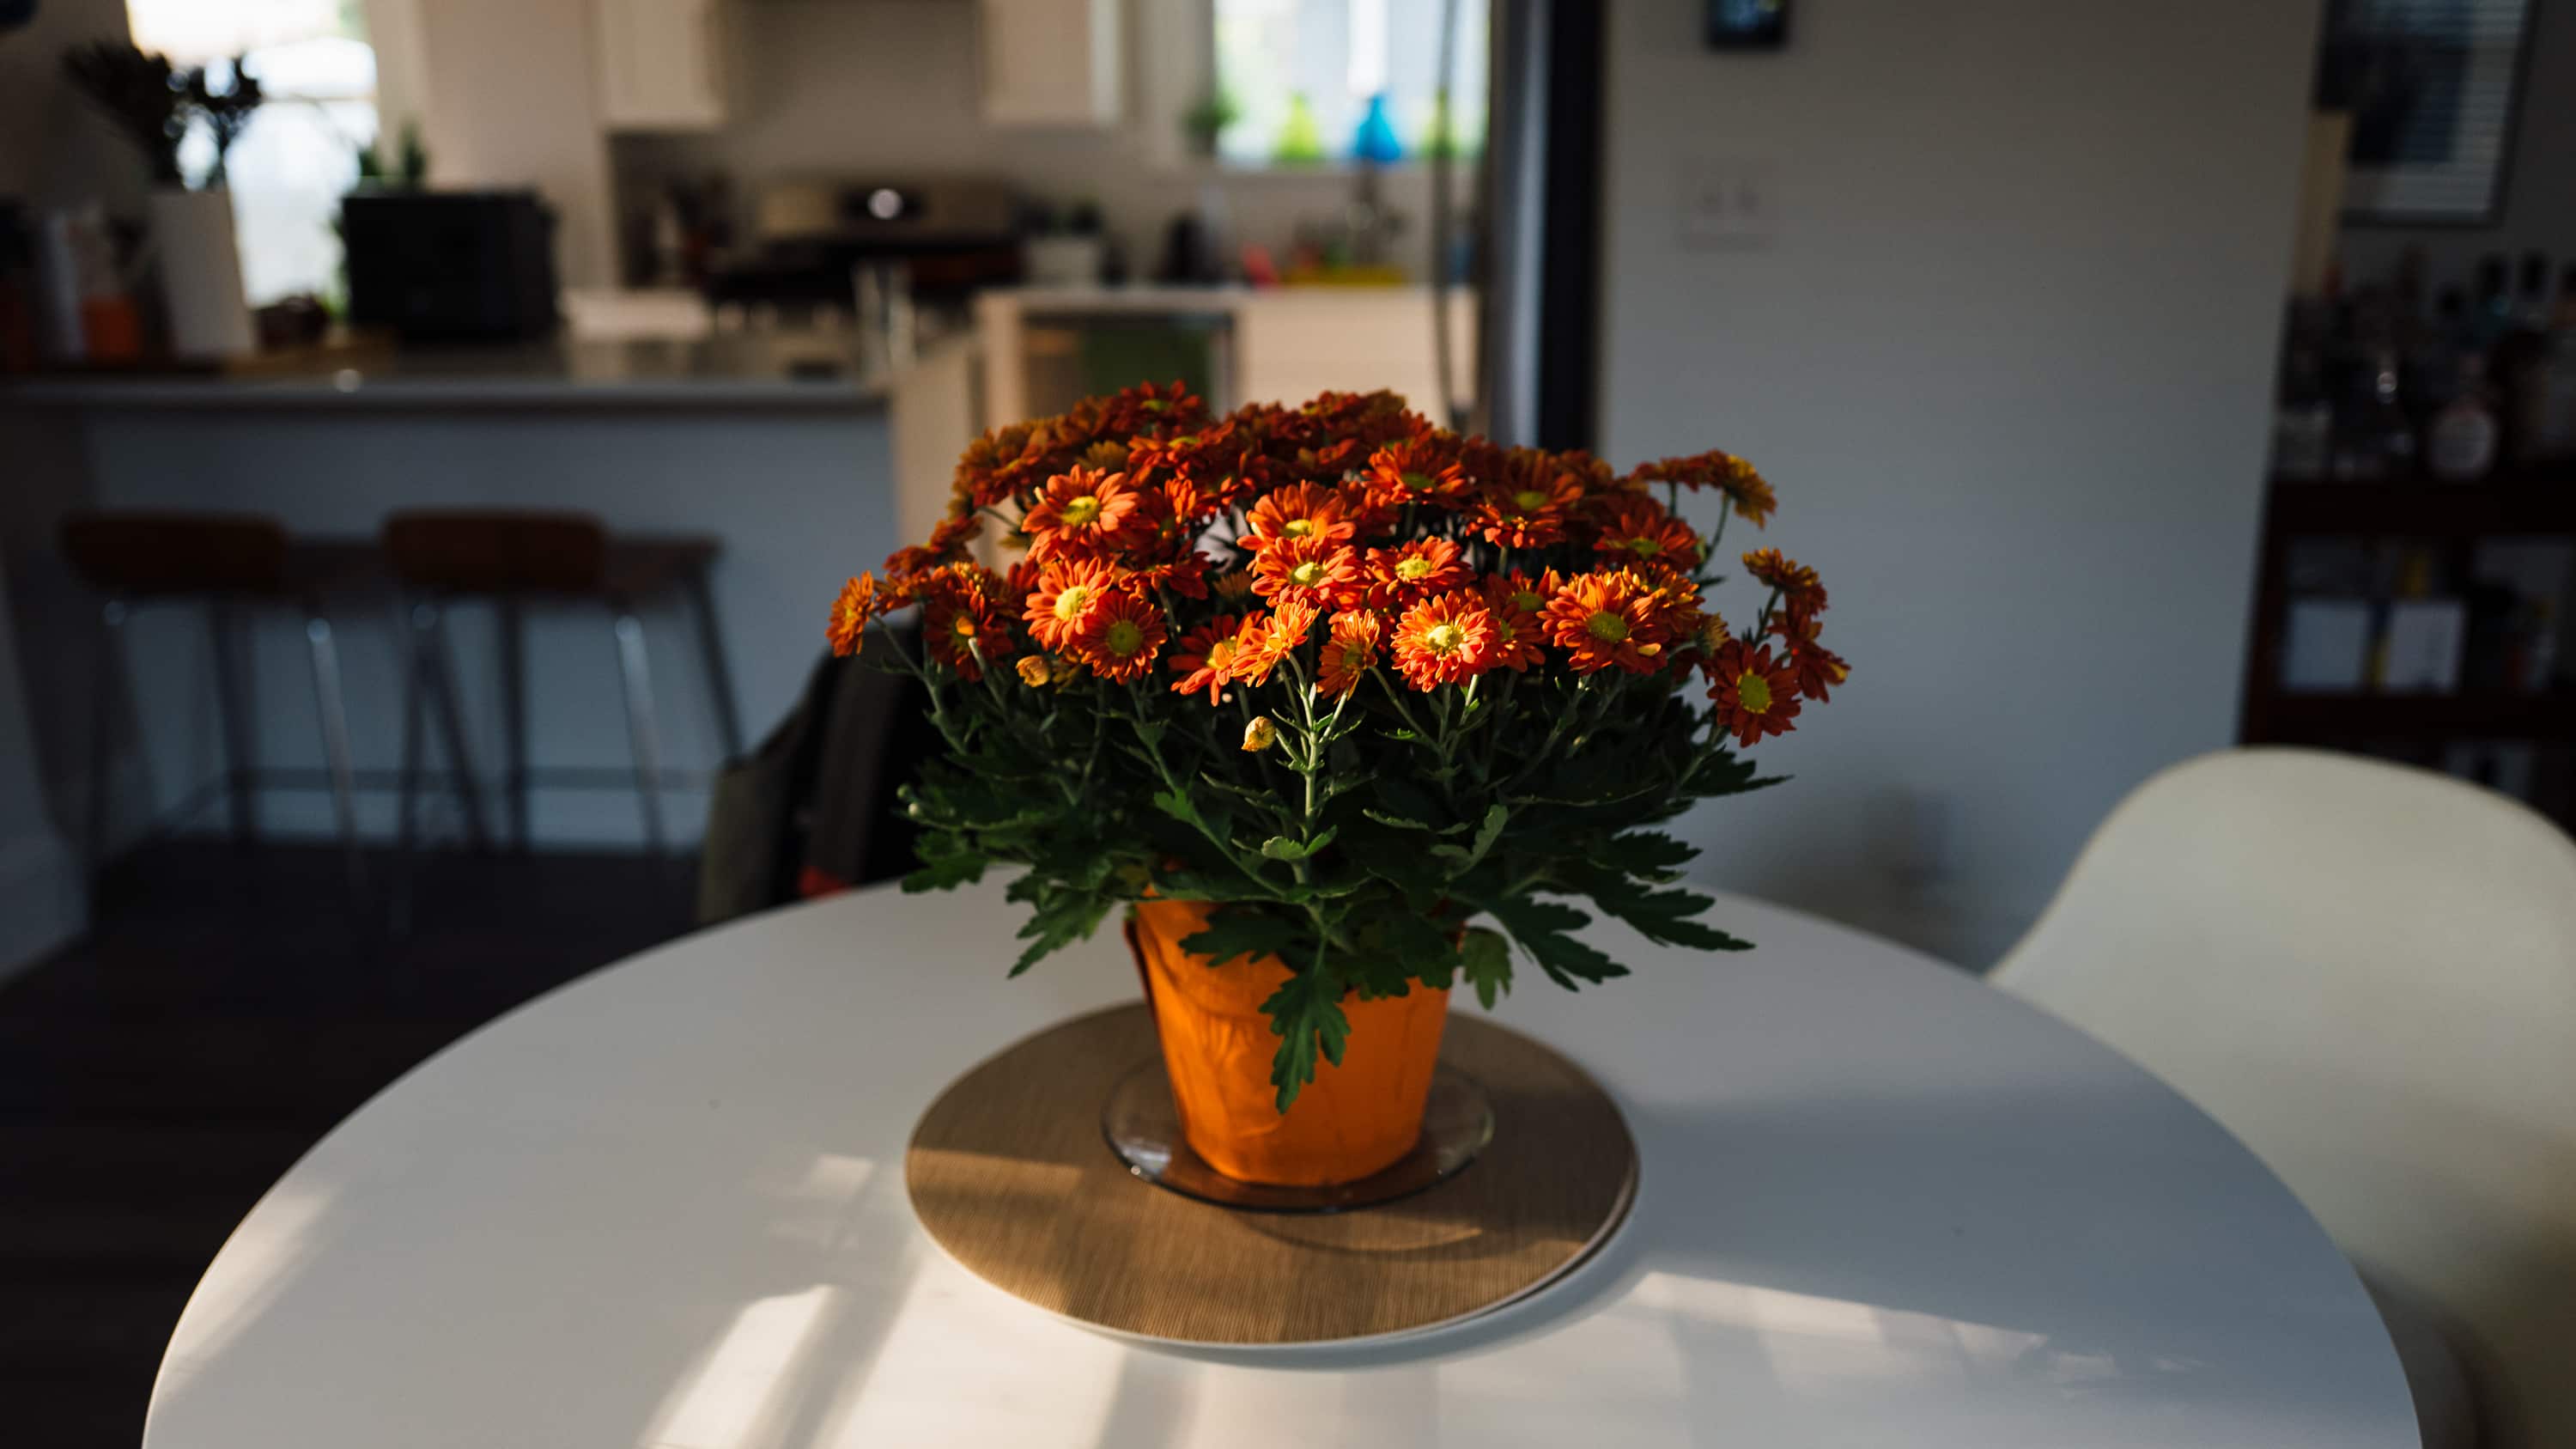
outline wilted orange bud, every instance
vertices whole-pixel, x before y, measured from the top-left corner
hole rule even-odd
[[[1265,715],[1256,715],[1246,725],[1242,739],[1241,749],[1246,752],[1260,752],[1269,748],[1276,742],[1276,728]]]
[[[1023,656],[1016,661],[1015,667],[1024,684],[1033,687],[1042,686],[1048,683],[1051,677],[1050,665],[1044,655],[1031,654]]]

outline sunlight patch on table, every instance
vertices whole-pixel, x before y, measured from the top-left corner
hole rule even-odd
[[[793,1382],[806,1351],[841,1307],[841,1291],[826,1284],[802,1292],[759,1299],[743,1308],[690,1375],[663,1403],[642,1442],[654,1449],[768,1449],[783,1436],[789,1396],[785,1391]]]

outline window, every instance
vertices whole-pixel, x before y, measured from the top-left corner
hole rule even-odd
[[[1219,156],[1239,164],[1273,164],[1350,159],[1361,153],[1360,136],[1377,99],[1402,159],[1419,157],[1435,142],[1442,0],[1214,0],[1218,87],[1237,113],[1219,136]],[[1479,0],[1458,0],[1450,127],[1462,155],[1481,150],[1486,98],[1487,6]]]
[[[132,37],[139,48],[164,53],[178,66],[209,65],[220,77],[237,54],[261,85],[266,99],[227,155],[227,181],[232,197],[247,294],[255,305],[303,292],[338,297],[342,255],[335,229],[339,200],[356,179],[358,154],[376,140],[375,58],[365,38],[361,0],[126,0]],[[182,174],[199,181],[212,169],[214,150],[211,135],[199,123],[181,145]]]

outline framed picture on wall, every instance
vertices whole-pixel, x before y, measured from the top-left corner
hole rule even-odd
[[[2328,0],[2318,73],[2320,108],[2348,111],[2352,119],[2343,199],[2346,220],[2360,223],[2483,225],[2498,220],[2519,101],[2533,0]]]

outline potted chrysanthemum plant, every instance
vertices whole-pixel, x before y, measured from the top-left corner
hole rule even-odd
[[[1741,554],[1749,611],[1725,617],[1710,602],[1729,519],[1761,528],[1776,506],[1770,486],[1744,461],[1717,451],[1615,471],[1585,454],[1502,448],[1431,425],[1390,394],[1322,396],[1300,408],[1256,404],[1219,418],[1178,388],[1140,387],[978,438],[958,464],[952,508],[929,540],[846,585],[830,617],[833,648],[854,654],[877,616],[918,605],[922,645],[895,665],[920,673],[945,750],[907,794],[923,862],[905,889],[951,888],[1003,863],[1022,868],[1007,894],[1031,909],[1014,974],[1126,911],[1189,1146],[1219,1172],[1258,1183],[1325,1184],[1377,1173],[1413,1147],[1452,984],[1463,979],[1489,1007],[1512,983],[1516,955],[1567,989],[1625,973],[1579,934],[1589,904],[1662,944],[1731,951],[1748,944],[1700,919],[1711,899],[1675,885],[1694,848],[1647,827],[1704,800],[1767,785],[1740,751],[1783,731],[1845,678],[1845,664],[1818,639],[1827,594],[1812,571],[1768,549]],[[1678,512],[1684,490],[1714,493],[1706,536]]]

